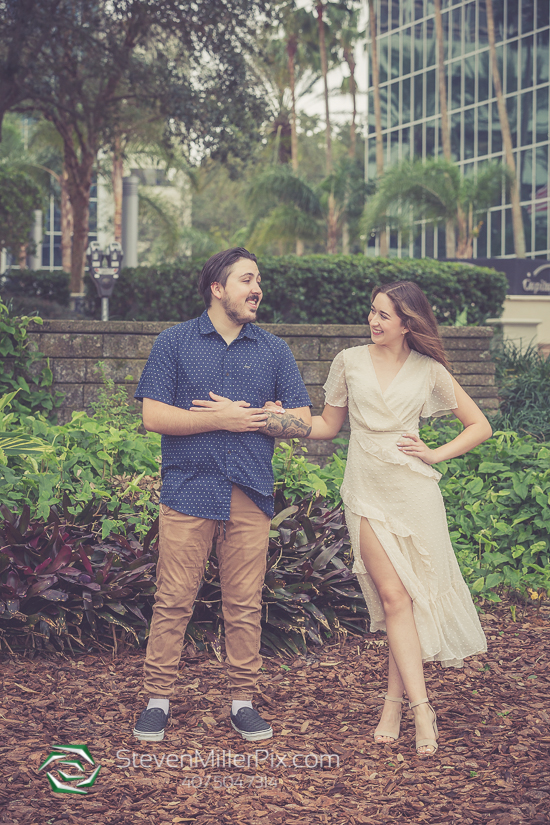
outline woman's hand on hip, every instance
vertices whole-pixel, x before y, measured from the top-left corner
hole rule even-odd
[[[419,458],[427,464],[431,465],[437,462],[435,451],[431,449],[422,441],[418,435],[405,432],[397,443],[397,448],[404,454]]]

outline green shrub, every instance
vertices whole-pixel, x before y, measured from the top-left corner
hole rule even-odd
[[[51,272],[44,270],[13,270],[8,274],[3,276],[0,280],[0,293],[5,303],[11,306],[13,315],[32,315],[37,314],[48,319],[77,318],[68,307],[70,295],[69,282],[70,277],[68,273],[59,270]]]
[[[0,299],[0,357],[2,361],[2,369],[0,373],[0,396],[17,391],[11,403],[15,412],[30,413],[40,412],[54,418],[56,408],[61,405],[62,393],[52,393],[53,377],[48,360],[42,353],[30,348],[30,341],[26,330],[31,322],[42,324],[41,318],[21,317],[13,317],[4,302]]]
[[[316,255],[302,256],[288,255],[276,257],[262,257],[259,262],[266,292],[258,315],[260,323],[366,323],[372,288],[378,284],[407,279],[415,281],[428,295],[440,324],[453,323],[458,312],[467,309],[468,324],[481,324],[489,316],[499,317],[507,290],[507,277],[490,269],[457,263],[443,263],[433,259],[395,259],[373,258],[360,255]],[[110,302],[110,315],[113,320],[184,321],[203,313],[204,305],[197,289],[197,282],[204,260],[192,260],[184,267],[143,267],[123,269]],[[68,276],[64,273],[39,273],[25,272],[11,276],[5,287],[12,294],[28,302],[33,293],[42,300],[65,306],[68,300]],[[100,303],[93,285],[87,275],[87,312],[90,317],[100,318]]]
[[[8,293],[13,296],[35,296],[46,301],[54,301],[62,305],[68,305],[70,297],[70,289],[69,285],[70,275],[63,271],[58,270],[51,272],[44,270],[13,270],[8,274],[3,276],[1,289],[2,293]]]
[[[550,356],[545,358],[536,347],[529,347],[524,350],[509,341],[500,341],[493,350],[493,359],[496,364],[496,374],[501,400],[498,413],[492,418],[492,423],[495,428],[503,430],[513,430],[523,434],[530,434],[539,441],[550,441],[550,419],[548,413],[550,394]]]
[[[453,323],[458,312],[467,309],[468,324],[481,324],[488,316],[499,317],[507,290],[507,277],[490,269],[457,263],[445,263],[432,259],[397,259],[373,258],[362,255],[288,255],[259,258],[265,292],[258,316],[260,323],[308,323],[331,324],[342,323],[365,324],[369,310],[371,290],[377,285],[398,280],[413,280],[427,293],[440,324]],[[143,267],[123,269],[110,301],[110,316],[113,320],[184,321],[201,314],[204,306],[196,285],[205,259],[192,260],[184,267]],[[61,272],[22,272],[10,276],[3,289],[27,307],[32,296],[41,301],[40,308],[47,311],[48,301],[59,317],[60,309],[68,303],[68,275]],[[87,275],[87,315],[100,318],[100,303],[94,286]]]
[[[92,499],[85,507],[74,507],[64,495],[64,503],[52,507],[46,519],[31,517],[31,508],[25,504],[17,517],[4,504],[0,505],[0,542],[0,637],[10,646],[51,646],[55,649],[73,648],[72,643],[82,646],[90,638],[108,642],[118,626],[137,644],[144,644],[155,592],[154,569],[158,559],[158,519],[152,522],[148,534],[139,539],[127,524],[123,534],[113,530],[107,503]],[[284,509],[272,522],[263,600],[262,645],[266,652],[287,655],[306,651],[306,639],[318,644],[347,632],[364,633],[367,613],[358,584],[349,569],[349,544],[341,510],[332,510],[306,502]],[[221,595],[218,564],[214,550],[209,560],[186,636],[200,648],[209,646],[219,657],[221,649]]]
[[[453,323],[458,311],[467,308],[469,324],[481,324],[491,315],[500,316],[507,289],[507,279],[501,274],[489,269],[453,263],[444,263],[431,259],[393,259],[335,255],[313,255],[304,257],[284,256],[260,260],[259,265],[267,289],[259,313],[260,321],[269,322],[330,324],[340,323],[365,324],[369,310],[371,290],[376,286],[399,280],[412,280],[426,292],[439,324]]]
[[[516,433],[495,431],[493,437],[467,454],[436,465],[441,475],[440,488],[444,499],[452,542],[462,572],[473,595],[499,601],[498,591],[511,591],[521,594],[550,593],[550,444],[541,444],[531,436],[523,436]],[[328,507],[340,503],[339,490],[345,466],[345,451],[340,450],[322,470],[307,461],[306,454],[287,461],[288,449],[282,444],[275,457],[276,484],[290,500],[309,494],[310,498],[319,489],[325,494]],[[459,422],[443,422],[421,428],[420,435],[429,445],[434,447],[453,439],[462,428]]]

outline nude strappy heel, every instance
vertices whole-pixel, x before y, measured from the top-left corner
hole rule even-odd
[[[435,754],[438,748],[437,741],[436,741],[439,737],[436,712],[431,705],[428,698],[426,698],[414,703],[409,703],[409,708],[412,709],[422,704],[428,704],[428,706],[433,715],[433,720],[432,722],[434,734],[434,738],[421,738],[423,739],[416,738],[415,746],[418,754],[418,749],[422,747],[430,747],[434,750],[419,753],[420,756],[431,756]]]
[[[384,737],[392,739],[393,741],[397,741],[399,737],[399,733],[401,718],[401,713],[400,713],[398,726],[397,731],[387,732],[376,729],[374,733],[374,739],[376,744],[388,744],[390,743],[381,742],[377,741],[377,737]],[[388,701],[403,704],[404,700],[403,698],[397,698],[391,697],[386,694],[383,698]]]

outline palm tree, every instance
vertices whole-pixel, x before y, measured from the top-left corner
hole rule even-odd
[[[276,243],[282,255],[285,245],[293,244],[298,240],[320,241],[323,234],[323,208],[320,194],[304,180],[292,172],[287,165],[278,164],[272,166],[252,179],[247,195],[248,206],[253,217],[248,229],[247,243],[260,252],[271,244]]]
[[[378,192],[368,203],[363,214],[362,229],[366,234],[388,223],[406,235],[414,229],[414,222],[423,220],[434,227],[443,224],[453,226],[456,240],[456,258],[472,258],[473,239],[478,235],[483,223],[482,215],[500,196],[503,184],[510,184],[510,173],[504,165],[496,163],[488,165],[475,176],[463,177],[456,165],[443,159],[430,159],[425,161],[406,161],[388,169],[380,180]]]
[[[358,30],[358,21],[360,9],[353,7],[354,0],[341,0],[337,3],[331,3],[327,5],[327,13],[336,37],[340,62],[346,62],[350,76],[344,77],[341,88],[341,92],[350,95],[352,100],[352,117],[350,127],[350,139],[348,151],[348,156],[353,164],[355,158],[356,150],[357,84],[355,77],[356,65],[354,51],[358,41],[364,37],[364,32]],[[342,254],[349,254],[349,247],[350,241],[348,224],[345,219],[342,224]],[[350,173],[347,178],[352,181],[353,177]],[[345,207],[345,212],[349,211]]]
[[[509,121],[503,94],[496,53],[494,17],[492,0],[486,0],[486,14],[492,74],[502,135],[506,164],[510,172],[510,191],[513,233],[515,252],[518,258],[526,258],[526,250],[524,230],[516,172]]]
[[[328,68],[327,50],[325,32],[324,11],[325,7],[322,0],[316,0],[315,6],[318,20],[319,44],[324,90],[326,133],[326,174],[329,178],[333,171],[331,125],[329,107]],[[327,235],[327,254],[334,254],[337,250],[337,221],[335,201],[333,192],[328,194]]]
[[[332,174],[328,176],[317,186],[313,186],[292,172],[287,165],[274,165],[253,179],[248,192],[248,205],[253,218],[248,230],[247,242],[260,252],[273,243],[277,244],[281,253],[299,237],[312,242],[320,242],[328,228],[327,217],[331,208],[336,234],[344,224],[351,225],[358,232],[357,224],[363,209],[368,187],[357,173],[356,164],[345,156],[336,166]]]
[[[437,45],[437,53],[441,126],[443,155],[448,164],[452,162],[450,131],[447,103],[447,82],[445,70],[444,51],[444,42],[441,9],[441,0],[434,0],[435,10],[435,26]],[[453,221],[449,221],[446,225],[446,258],[454,258],[456,254],[456,235]],[[463,221],[463,215],[460,220]]]
[[[293,171],[297,175],[299,167],[297,125],[297,99],[310,91],[319,76],[317,48],[312,36],[312,17],[305,9],[296,7],[295,0],[287,0],[281,7],[282,35],[279,30],[274,37],[268,37],[260,50],[263,60],[257,61],[256,66],[265,84],[270,87],[276,114],[273,126],[279,161],[286,162],[285,152],[286,148],[282,139],[286,130],[290,127],[290,157]],[[296,238],[296,254],[303,255],[304,245],[302,238]],[[290,90],[290,125],[288,114],[287,90]]]
[[[383,142],[381,116],[380,88],[379,83],[379,63],[378,58],[376,16],[374,6],[374,0],[368,0],[369,12],[369,22],[371,45],[371,58],[374,105],[376,145],[376,164],[378,177],[381,178],[384,173]],[[380,253],[383,257],[388,255],[388,247],[387,234],[385,225],[382,220],[379,225],[379,233]]]

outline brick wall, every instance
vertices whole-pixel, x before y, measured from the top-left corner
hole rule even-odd
[[[56,388],[65,394],[59,418],[61,422],[69,421],[72,411],[87,409],[96,396],[102,379],[95,369],[98,361],[104,361],[106,375],[117,383],[127,385],[128,393],[132,396],[156,336],[164,329],[174,324],[169,322],[89,321],[44,321],[43,326],[32,325],[29,329],[34,345],[50,358]],[[370,343],[369,327],[365,325],[261,325],[267,330],[283,338],[289,345],[296,359],[313,404],[314,413],[320,412],[324,402],[323,386],[331,363],[336,354],[343,349]],[[489,349],[492,330],[485,327],[441,327],[440,332],[457,380],[482,408],[489,412],[498,406],[497,392],[494,380],[494,366],[490,360]],[[307,442],[309,454],[321,463],[334,450],[331,442]]]

